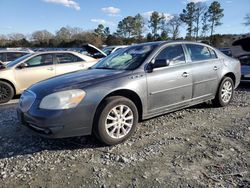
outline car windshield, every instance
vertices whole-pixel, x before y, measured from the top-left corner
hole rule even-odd
[[[6,67],[8,68],[12,67],[16,65],[28,57],[29,57],[33,54],[28,54],[23,56],[19,58],[18,58],[15,60],[9,63],[8,63]]]
[[[98,69],[105,69],[124,70],[133,70],[140,66],[145,60],[153,50],[156,46],[157,45],[150,45],[146,44],[148,45],[142,45],[130,47],[123,50],[119,50],[115,53],[105,58],[100,61],[95,65],[91,68]]]

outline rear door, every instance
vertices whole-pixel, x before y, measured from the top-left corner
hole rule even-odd
[[[191,68],[191,72],[193,80],[193,97],[192,95],[193,100],[202,100],[210,98],[212,98],[216,93],[219,81],[219,77],[218,72],[222,65],[220,59],[218,59],[215,52],[210,48],[209,47],[198,44],[186,44],[186,48],[191,60],[190,66]]]
[[[15,72],[16,81],[18,86],[19,86],[20,90],[24,90],[33,84],[38,82],[55,76],[55,66],[53,63],[53,55],[51,54],[44,54],[40,55],[37,55],[31,58],[25,62],[27,66],[23,68],[16,67]]]
[[[58,53],[54,54],[54,55],[56,66],[56,75],[59,75],[75,71],[82,70],[87,68],[85,61],[79,57],[74,55],[70,53]]]

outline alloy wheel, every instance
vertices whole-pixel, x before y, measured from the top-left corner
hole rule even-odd
[[[10,88],[5,85],[1,84],[0,85],[0,101],[3,101],[9,98],[11,92]]]
[[[105,125],[106,132],[107,132],[109,136],[115,139],[120,139],[126,136],[130,131],[133,125],[134,119],[133,111],[127,106],[125,105],[118,105],[116,106],[110,110],[106,118]]]
[[[221,100],[225,103],[227,103],[231,100],[233,89],[232,83],[230,81],[226,81],[226,83],[225,81],[222,87],[221,94]]]

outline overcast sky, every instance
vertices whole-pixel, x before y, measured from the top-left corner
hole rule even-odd
[[[101,23],[111,28],[112,32],[116,29],[117,23],[124,17],[141,13],[146,19],[150,14],[153,11],[163,12],[167,16],[181,13],[182,9],[185,8],[187,2],[193,1],[195,2],[204,1],[210,4],[213,0],[157,0],[153,1],[149,0],[0,0],[0,16],[1,20],[0,27],[0,34],[6,34],[18,32],[26,34],[30,34],[36,30],[41,30],[45,29],[53,33],[63,26],[80,27],[86,30],[90,30],[96,28],[99,23]],[[219,0],[224,10],[225,17],[222,19],[223,25],[216,29],[216,33],[233,33],[238,34],[250,32],[250,29],[245,27],[242,23],[244,22],[243,18],[248,13],[250,13],[250,0]],[[186,34],[183,27],[182,35]]]

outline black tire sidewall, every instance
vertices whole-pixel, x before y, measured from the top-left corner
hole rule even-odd
[[[134,103],[130,100],[124,97],[110,97],[105,100],[104,104],[100,110],[97,127],[96,128],[96,133],[95,133],[100,141],[107,145],[115,145],[123,142],[129,138],[134,132],[136,128],[136,126],[138,122],[138,111]],[[127,106],[131,109],[133,113],[134,119],[132,127],[130,131],[127,135],[120,139],[115,139],[109,136],[107,132],[106,133],[105,124],[106,118],[111,109],[118,105],[122,105],[122,104]]]
[[[4,100],[0,100],[0,105],[2,103],[6,103],[11,100],[14,96],[14,90],[12,86],[8,83],[6,82],[0,81],[0,85],[4,85],[4,86],[9,88],[10,90],[10,94],[8,98]]]
[[[227,106],[232,100],[234,96],[234,83],[232,79],[228,77],[227,77],[223,79],[220,85],[220,88],[219,88],[217,96],[218,98],[219,105],[225,107],[223,106]],[[232,94],[230,100],[226,103],[222,100],[221,96],[221,92],[224,84],[227,80],[228,81],[231,83],[232,87]]]

